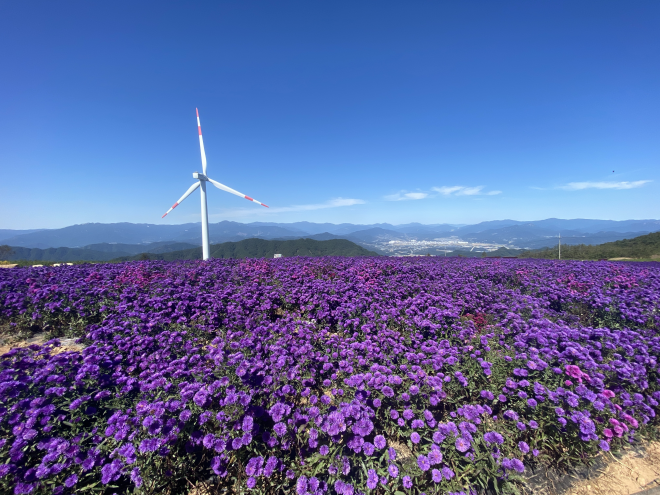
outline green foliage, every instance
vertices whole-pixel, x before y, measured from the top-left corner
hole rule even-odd
[[[281,241],[252,238],[237,242],[228,242],[209,246],[211,258],[232,259],[257,258],[273,258],[275,254],[280,254],[284,257],[305,256],[315,257],[322,256],[378,256],[378,254],[367,250],[350,241],[342,239],[337,239],[322,241],[318,241],[310,239],[301,239]],[[202,247],[197,248],[158,254],[150,254],[148,259],[170,261],[177,260],[202,259]],[[117,258],[113,261],[127,261],[145,259],[138,256]]]
[[[6,259],[11,255],[13,250],[10,246],[6,245],[0,245],[0,259]]]
[[[0,254],[0,259],[6,259],[16,261],[41,262],[56,262],[93,261],[108,261],[113,258],[117,257],[117,253],[103,252],[90,249],[62,247],[44,249],[20,247],[10,247],[11,253],[5,258]]]
[[[561,245],[561,259],[589,259],[593,260],[615,258],[619,257],[640,258],[651,258],[656,256],[660,256],[660,232],[656,232],[638,237],[596,245]],[[521,252],[520,257],[529,258],[534,258],[557,259],[559,254],[557,245],[556,247]]]

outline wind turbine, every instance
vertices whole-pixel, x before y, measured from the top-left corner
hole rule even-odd
[[[162,217],[163,218],[175,208],[193,192],[199,187],[200,188],[201,206],[202,240],[203,256],[203,260],[207,260],[209,256],[208,214],[207,211],[206,186],[206,182],[209,182],[219,189],[251,201],[268,208],[268,206],[258,201],[216,181],[206,176],[207,163],[203,141],[201,127],[198,110],[196,108],[202,166],[203,173],[193,172],[193,178],[197,180]]]

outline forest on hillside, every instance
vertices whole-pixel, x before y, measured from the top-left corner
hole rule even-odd
[[[652,259],[656,257],[660,258],[660,232],[653,233],[633,238],[596,245],[586,245],[582,244],[574,245],[565,245],[561,246],[561,259],[587,259],[596,260],[601,259],[620,258]],[[534,258],[557,259],[559,256],[559,246],[538,250],[528,250],[522,251],[517,255],[522,258]]]

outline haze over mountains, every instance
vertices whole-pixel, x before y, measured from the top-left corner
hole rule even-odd
[[[209,225],[211,243],[234,242],[250,238],[289,240],[307,238],[317,240],[346,239],[366,248],[384,254],[397,254],[421,252],[436,254],[455,249],[493,250],[500,246],[535,249],[556,245],[557,235],[561,232],[562,244],[597,244],[635,237],[660,230],[660,220],[634,220],[618,221],[583,219],[548,219],[529,222],[510,220],[487,221],[472,225],[439,224],[427,225],[416,223],[394,225],[386,223],[366,225],[300,222],[290,223],[255,222],[247,224],[225,221]],[[63,250],[58,256],[56,248],[74,248],[78,259],[105,260],[142,253],[166,253],[201,246],[200,224],[163,225],[122,223],[105,224],[91,223],[57,229],[11,230],[0,230],[0,243],[14,247],[13,259],[46,259],[65,255]],[[70,250],[65,257],[75,256]],[[35,247],[49,253],[36,252]]]

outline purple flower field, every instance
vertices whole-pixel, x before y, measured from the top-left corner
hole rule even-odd
[[[654,433],[660,395],[660,268],[655,264],[423,258],[291,258],[272,260],[226,260],[85,265],[0,271],[0,321],[17,331],[45,331],[54,336],[80,336],[83,352],[52,353],[59,341],[17,349],[0,357],[0,493],[186,493],[196,486],[197,492],[322,494],[479,492],[488,486],[507,490],[535,465],[565,465],[583,461]]]

